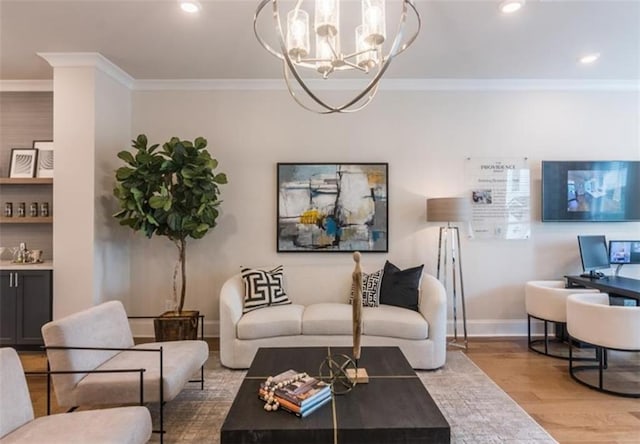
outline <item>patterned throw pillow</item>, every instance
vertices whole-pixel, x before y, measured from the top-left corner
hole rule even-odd
[[[383,269],[382,269],[370,274],[362,273],[362,307],[377,307],[379,304],[380,291],[383,274]],[[349,301],[350,305],[352,303],[355,295],[354,292],[354,287],[352,283],[351,293]]]
[[[245,291],[243,313],[270,306],[291,304],[284,290],[283,281],[283,267],[279,266],[270,271],[247,268],[242,268],[241,275],[244,283]]]

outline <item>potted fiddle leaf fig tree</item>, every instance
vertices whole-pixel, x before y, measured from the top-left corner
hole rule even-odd
[[[215,173],[218,163],[208,152],[206,139],[199,137],[192,142],[174,137],[160,147],[158,144],[148,145],[147,137],[143,133],[131,142],[133,151],[120,151],[117,156],[126,164],[116,170],[116,183],[114,194],[118,201],[121,210],[114,215],[120,224],[141,232],[149,238],[154,235],[167,237],[177,248],[178,257],[173,275],[173,309],[154,319],[156,340],[195,339],[197,335],[199,311],[183,311],[186,294],[186,250],[188,238],[200,239],[216,226],[216,220],[219,216],[220,194],[219,186],[227,183],[226,173]],[[180,285],[179,298],[177,291],[179,281]]]

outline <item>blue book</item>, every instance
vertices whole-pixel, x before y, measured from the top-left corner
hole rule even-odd
[[[325,398],[317,403],[312,405],[305,409],[300,413],[300,417],[304,418],[324,405],[328,403],[332,400],[332,396],[330,395]]]
[[[331,392],[327,392],[329,393],[321,398],[316,398],[313,403],[307,404],[303,409],[293,404],[286,400],[280,399],[280,406],[282,409],[295,414],[295,415],[303,418],[315,411],[322,406],[328,403],[332,400]]]

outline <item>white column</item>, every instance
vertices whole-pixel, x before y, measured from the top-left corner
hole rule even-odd
[[[128,146],[131,138],[131,77],[98,53],[44,53],[40,55],[54,67],[54,185],[52,210],[54,218],[53,239],[54,278],[53,315],[55,319],[110,299],[126,300],[129,293],[129,270],[126,234],[112,217],[114,200],[112,194],[114,171],[118,163],[116,153]]]

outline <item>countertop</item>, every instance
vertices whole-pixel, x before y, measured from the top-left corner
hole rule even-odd
[[[10,260],[0,260],[0,270],[53,270],[53,260],[45,260],[44,262],[35,264],[26,263],[22,264],[18,264],[14,263]]]

